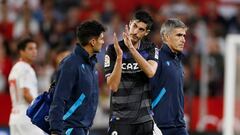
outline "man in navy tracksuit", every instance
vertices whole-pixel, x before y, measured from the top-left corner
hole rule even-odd
[[[164,43],[162,47],[159,51],[159,57],[157,73],[155,75],[151,80],[152,88],[153,88],[152,93],[152,106],[154,114],[154,119],[157,125],[161,130],[164,135],[188,135],[185,125],[184,116],[184,103],[183,80],[183,67],[181,62],[183,47],[184,49],[185,37],[187,29],[184,23],[177,19],[170,19],[163,23],[160,32],[163,42]]]
[[[52,135],[87,135],[88,131],[92,124],[95,115],[98,102],[98,81],[97,72],[95,68],[96,58],[95,53],[100,51],[104,42],[103,37],[103,33],[105,29],[99,22],[95,21],[88,21],[81,24],[77,29],[77,35],[79,42],[73,52],[62,61],[57,72],[56,83],[53,99],[50,109],[49,115],[50,129]]]

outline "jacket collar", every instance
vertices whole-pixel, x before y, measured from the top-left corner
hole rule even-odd
[[[183,53],[182,52],[176,53],[172,52],[172,51],[167,44],[164,43],[161,49],[162,50],[166,53],[169,54],[167,55],[173,58],[179,57],[177,58],[181,59],[183,57]]]
[[[94,55],[90,57],[88,52],[78,43],[77,44],[73,52],[74,54],[82,58],[87,62],[94,64],[98,63],[97,62],[96,54],[94,54]]]

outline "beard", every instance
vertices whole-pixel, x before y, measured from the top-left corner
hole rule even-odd
[[[130,35],[132,41],[136,41],[135,42],[139,40],[139,38],[135,35]]]
[[[131,38],[130,39],[133,45],[135,44],[140,40],[137,36],[131,35]]]
[[[101,52],[101,49],[97,50],[94,50],[93,53],[96,54]]]
[[[100,53],[102,51],[94,51],[94,54]]]

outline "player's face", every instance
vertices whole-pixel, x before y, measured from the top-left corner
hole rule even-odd
[[[33,42],[29,42],[26,47],[24,51],[23,49],[20,53],[21,53],[21,57],[25,60],[31,63],[32,62],[36,59],[37,55],[37,44]]]
[[[167,39],[167,43],[172,51],[175,52],[182,52],[184,48],[185,40],[186,42],[185,38],[186,34],[186,29],[184,28],[175,28],[177,29],[173,29],[172,32],[169,33],[166,38]]]
[[[93,47],[94,54],[95,53],[99,53],[101,50],[102,46],[104,43],[104,35],[102,32],[99,37],[95,39],[95,43]]]
[[[137,20],[132,20],[129,25],[129,32],[130,38],[133,43],[136,43],[149,33],[149,30],[147,28],[147,24],[143,22],[141,22]]]

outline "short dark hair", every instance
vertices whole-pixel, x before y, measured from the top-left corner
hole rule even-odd
[[[26,38],[21,40],[20,41],[17,46],[17,50],[20,51],[21,50],[25,50],[27,46],[28,43],[37,43],[32,39],[30,38]]]
[[[135,20],[140,20],[138,21],[143,22],[147,24],[147,29],[150,30],[153,24],[153,20],[149,13],[145,11],[141,10],[137,10],[139,11],[136,11],[132,19]]]
[[[88,21],[84,22],[77,27],[77,37],[79,41],[80,45],[84,46],[88,44],[90,39],[91,40],[94,37],[98,37],[103,32],[105,32],[105,29],[103,25],[97,21],[93,20],[92,21]]]

